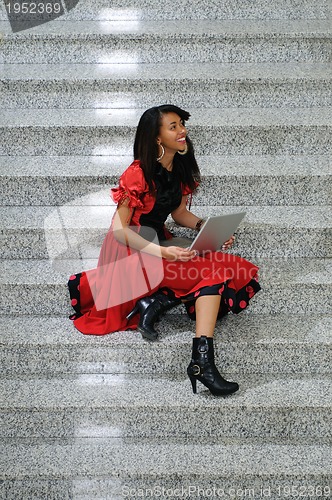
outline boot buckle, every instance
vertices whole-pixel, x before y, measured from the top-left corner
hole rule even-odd
[[[207,344],[203,344],[202,346],[202,344],[198,346],[198,349],[197,349],[200,354],[204,354],[208,352],[209,348]]]
[[[199,365],[195,364],[194,366],[193,364],[191,368],[193,376],[197,376],[201,374],[201,369]]]

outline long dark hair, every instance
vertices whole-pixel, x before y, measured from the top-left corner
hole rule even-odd
[[[151,193],[154,193],[154,185],[153,181],[156,164],[156,159],[159,155],[157,140],[163,115],[172,112],[178,115],[185,122],[189,119],[190,113],[176,106],[165,104],[167,105],[155,106],[145,111],[141,117],[137,129],[134,144],[134,159],[139,161]],[[175,154],[173,163],[183,184],[194,190],[196,186],[196,182],[200,182],[200,172],[194,154],[194,149],[191,141],[187,135],[186,139],[188,148],[188,152],[184,155]]]

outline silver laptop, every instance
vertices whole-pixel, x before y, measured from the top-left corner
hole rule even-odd
[[[195,250],[200,254],[206,251],[218,251],[226,241],[234,234],[240,223],[246,214],[244,211],[240,213],[235,213],[224,215],[208,217],[193,241],[187,238],[178,238],[176,237],[161,243],[162,245],[167,246],[172,245],[179,246],[183,248],[189,248],[189,250]]]

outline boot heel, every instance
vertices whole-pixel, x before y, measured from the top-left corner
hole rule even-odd
[[[139,312],[139,307],[137,303],[136,304],[132,310],[126,317],[127,320],[130,320],[133,316]]]
[[[191,382],[193,393],[196,394],[197,392],[197,379],[195,377],[189,376]]]

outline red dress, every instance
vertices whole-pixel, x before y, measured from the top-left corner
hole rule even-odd
[[[220,317],[230,311],[237,313],[247,307],[249,300],[260,288],[257,279],[258,267],[242,258],[219,251],[210,253],[203,257],[196,257],[188,262],[173,262],[132,249],[116,240],[114,236],[112,223],[103,243],[98,262],[97,268],[71,276],[68,282],[72,305],[76,312],[72,317],[75,327],[84,334],[102,335],[121,330],[136,329],[138,322],[138,315],[128,321],[126,317],[140,297],[146,296],[162,288],[173,292],[176,297],[187,298],[186,306],[189,316],[194,319],[194,303],[199,295],[221,294]],[[154,198],[150,193],[139,161],[134,161],[121,176],[118,187],[111,190],[112,199],[117,203],[127,199],[132,210],[131,227],[147,239],[146,228],[153,228],[155,234],[160,240],[173,237],[165,227],[164,223],[169,213],[179,206],[183,195],[191,194],[191,190],[180,182],[175,167],[170,174],[161,166],[157,167],[156,176],[154,180],[157,194]]]

